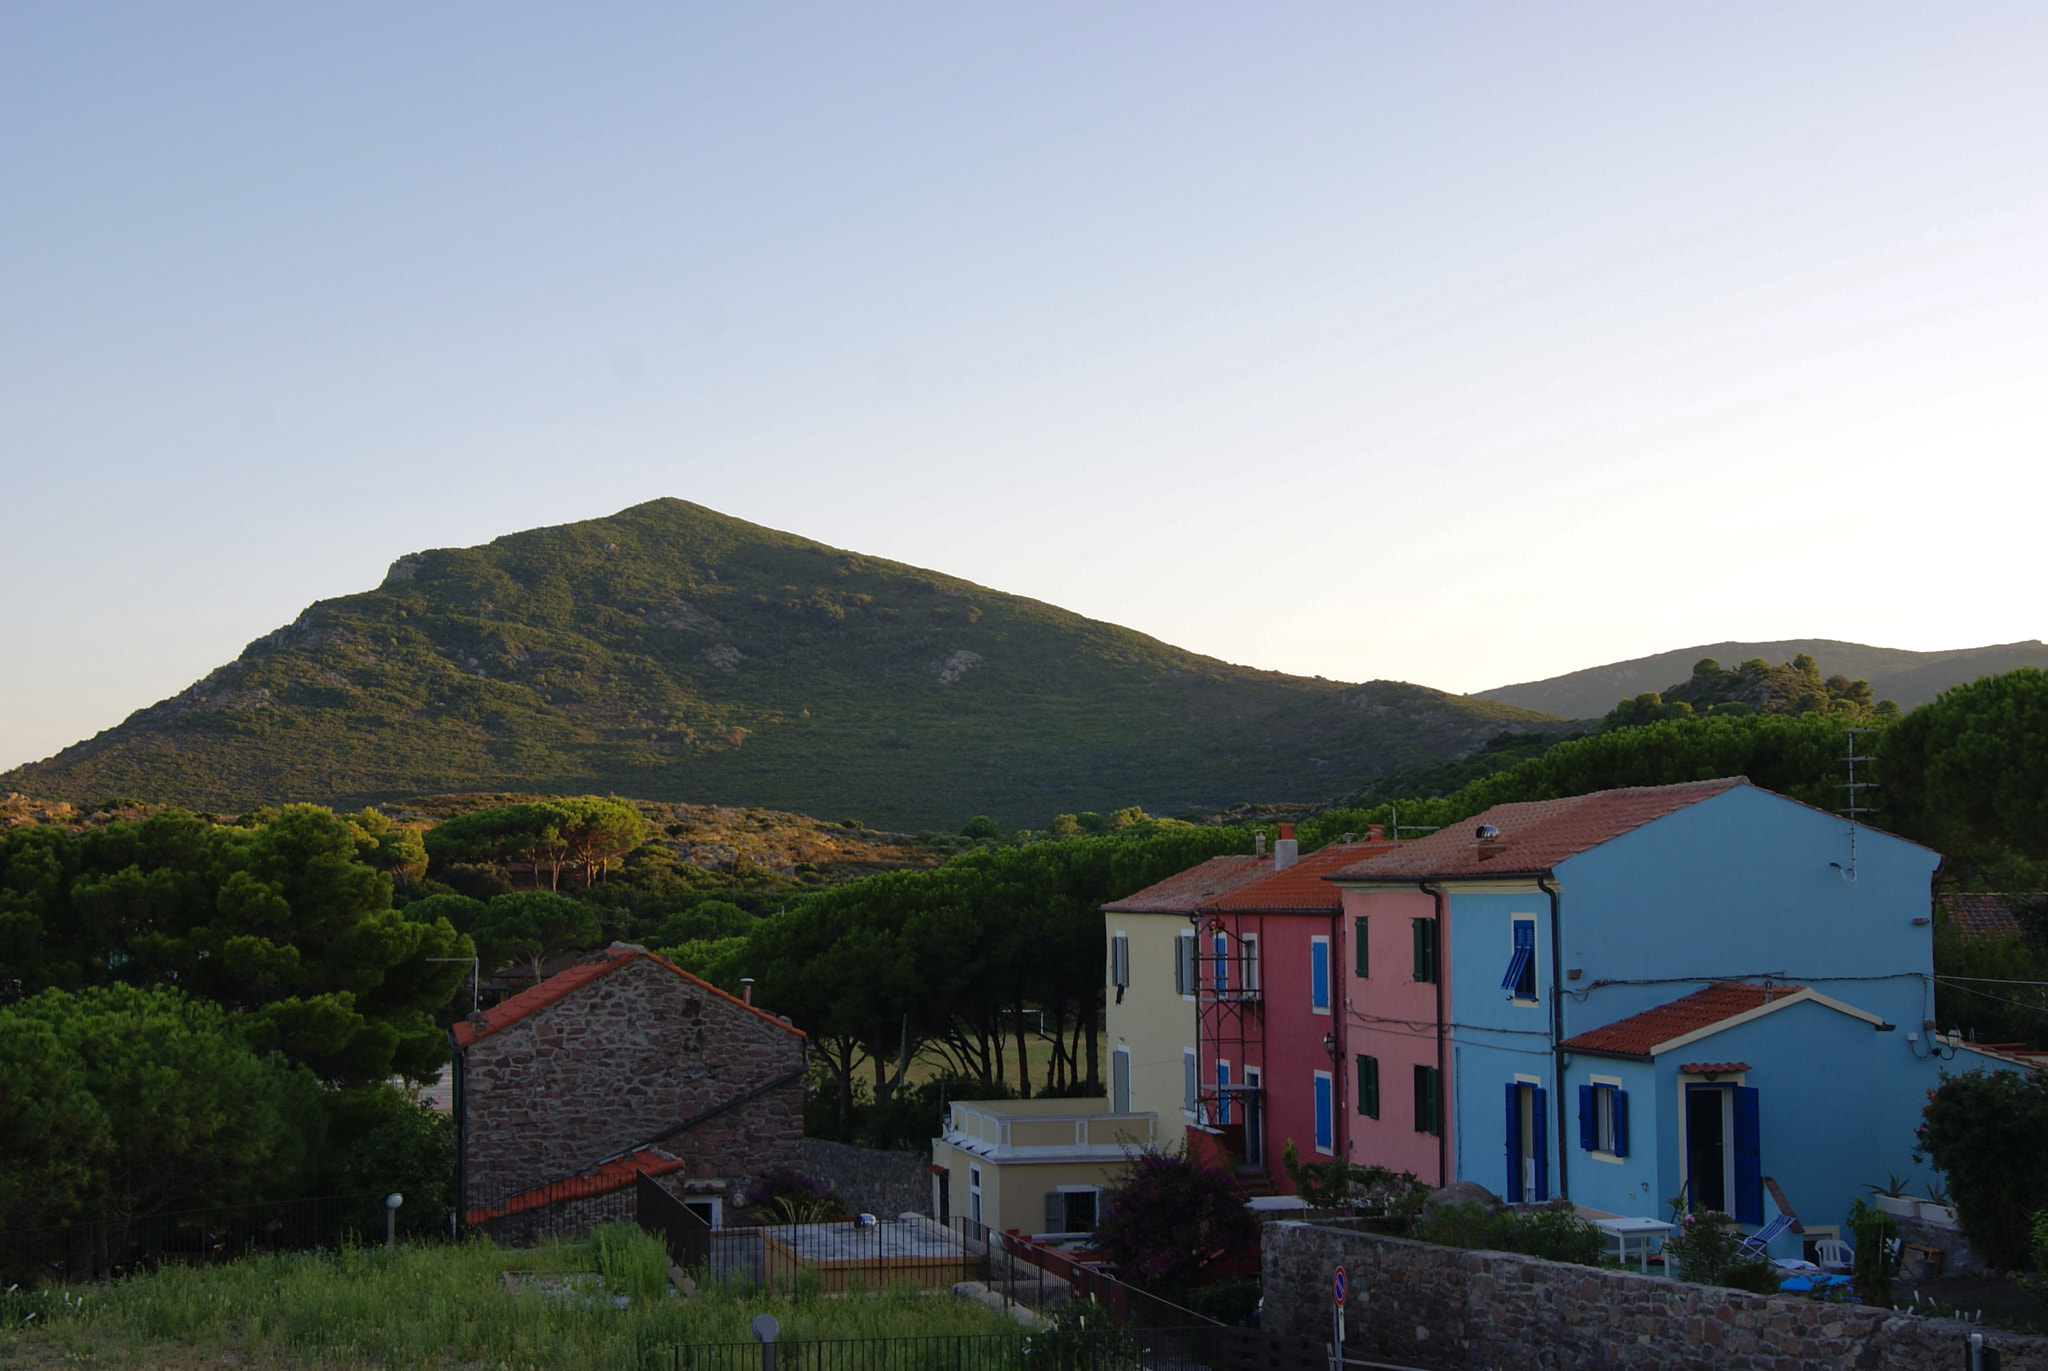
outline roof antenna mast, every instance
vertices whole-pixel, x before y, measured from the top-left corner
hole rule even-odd
[[[1842,813],[1848,818],[1849,862],[1845,868],[1841,863],[1831,863],[1846,882],[1853,883],[1858,879],[1858,821],[1860,816],[1879,812],[1875,807],[1862,805],[1860,797],[1860,790],[1877,787],[1875,782],[1856,780],[1856,763],[1874,761],[1873,755],[1859,755],[1857,749],[1858,735],[1876,732],[1872,728],[1849,727],[1844,729],[1848,742],[1847,762],[1848,780],[1839,786],[1847,793]]]

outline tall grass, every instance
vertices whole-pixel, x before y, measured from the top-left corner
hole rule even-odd
[[[453,1246],[350,1249],[334,1254],[262,1256],[216,1267],[170,1268],[101,1286],[47,1292],[35,1324],[0,1335],[0,1353],[26,1341],[66,1359],[153,1362],[152,1349],[180,1343],[273,1358],[404,1367],[554,1368],[666,1368],[671,1344],[746,1340],[753,1315],[773,1311],[789,1336],[804,1338],[894,1337],[1012,1332],[1015,1325],[978,1304],[910,1289],[860,1298],[781,1297],[749,1288],[713,1285],[688,1298],[652,1293],[646,1255],[638,1243],[616,1233],[591,1242],[512,1252],[481,1240]],[[500,1277],[506,1271],[602,1271],[632,1298],[623,1310],[607,1298],[552,1297],[530,1288],[515,1295]]]

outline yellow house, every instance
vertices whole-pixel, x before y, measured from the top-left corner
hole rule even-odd
[[[1108,1110],[1109,1100],[1090,1098],[955,1102],[950,1105],[944,1135],[932,1142],[936,1210],[942,1223],[961,1215],[995,1230],[1070,1236],[1092,1232],[1100,1212],[1100,1193],[1123,1169],[1129,1151],[1156,1145],[1156,1122],[1153,1114]]]
[[[1275,870],[1261,840],[1261,855],[1216,857],[1102,908],[1110,953],[1105,1022],[1109,1058],[1110,1110],[1157,1114],[1177,1140],[1186,1124],[1196,1122],[1198,1005],[1194,981],[1196,928],[1191,919],[1199,905]]]

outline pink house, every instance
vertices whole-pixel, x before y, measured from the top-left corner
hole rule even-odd
[[[1394,849],[1374,832],[1368,841],[1330,845],[1305,858],[1297,857],[1291,825],[1281,825],[1271,873],[1212,897],[1197,907],[1193,944],[1200,1030],[1195,1062],[1200,1120],[1190,1131],[1190,1146],[1205,1153],[1226,1152],[1246,1171],[1269,1169],[1278,1192],[1293,1191],[1277,1163],[1284,1143],[1292,1139],[1303,1159],[1358,1157],[1353,1135],[1357,1100],[1350,1043],[1355,964],[1343,893],[1325,878]]]
[[[1445,1027],[1449,969],[1448,919],[1439,897],[1420,890],[1346,888],[1341,893],[1343,921],[1353,949],[1344,980],[1345,1046],[1353,1093],[1346,1156],[1355,1163],[1409,1172],[1439,1187],[1453,1180],[1450,1098],[1452,1060]]]

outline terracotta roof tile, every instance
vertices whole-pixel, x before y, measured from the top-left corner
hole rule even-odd
[[[1117,901],[1101,906],[1104,913],[1158,913],[1191,914],[1204,902],[1273,870],[1272,858],[1238,855],[1215,857]]]
[[[552,1182],[515,1195],[497,1207],[469,1209],[465,1214],[465,1223],[476,1224],[551,1205],[610,1193],[633,1183],[640,1174],[652,1177],[668,1174],[684,1167],[684,1161],[656,1148],[647,1147],[608,1161],[579,1175]]]
[[[1565,1050],[1648,1059],[1663,1044],[1801,992],[1804,986],[1720,982],[1668,1003],[1569,1038],[1562,1045]]]
[[[1750,783],[1745,778],[1735,777],[1665,786],[1619,789],[1551,800],[1498,805],[1456,825],[1415,841],[1401,843],[1397,851],[1332,875],[1332,879],[1364,881],[1514,877],[1548,874],[1558,863],[1676,811]],[[1481,843],[1475,833],[1486,824],[1498,829],[1498,840]]]
[[[1681,1073],[1697,1075],[1721,1075],[1745,1072],[1753,1068],[1747,1062],[1705,1062],[1681,1064],[1678,1069]]]
[[[1325,878],[1335,871],[1356,867],[1380,854],[1396,852],[1398,846],[1392,842],[1333,844],[1301,858],[1283,870],[1267,872],[1199,905],[1200,912],[1329,912],[1341,909],[1342,893]]]
[[[1951,926],[1958,932],[1973,937],[2003,937],[2021,932],[2021,927],[2013,908],[2015,901],[2024,897],[1998,893],[1951,892],[1941,895],[1941,906]]]
[[[601,953],[573,965],[478,1015],[457,1023],[449,1030],[457,1048],[464,1048],[552,1004],[576,990],[641,957],[725,999],[772,1024],[799,1037],[807,1036],[786,1022],[677,967],[664,958],[637,945],[615,943]]]

